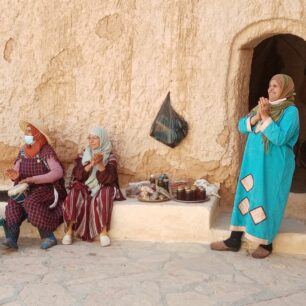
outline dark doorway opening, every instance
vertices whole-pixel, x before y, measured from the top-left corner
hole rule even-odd
[[[267,97],[267,90],[269,81],[274,74],[283,73],[290,75],[294,79],[296,94],[296,104],[299,110],[300,118],[300,131],[299,140],[296,146],[296,168],[291,189],[291,192],[300,193],[306,193],[306,42],[300,37],[288,34],[281,34],[269,38],[261,42],[254,50],[252,62],[250,82],[249,93],[249,110],[257,105],[258,99],[262,96]]]

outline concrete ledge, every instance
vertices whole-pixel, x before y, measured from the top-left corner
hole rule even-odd
[[[157,203],[148,203],[140,202],[135,199],[128,199],[125,201],[114,203],[110,235],[112,239],[121,240],[169,241],[194,242],[206,242],[210,241],[210,228],[214,220],[219,203],[219,199],[213,196],[211,196],[209,201],[197,204],[188,204],[172,201]],[[37,238],[38,234],[37,229],[27,222],[23,222],[21,229],[21,237]],[[64,232],[64,228],[62,224],[55,233],[57,238],[61,239]],[[6,203],[0,203],[0,212],[2,206],[2,212]],[[0,228],[0,235],[4,235],[3,230]]]
[[[280,231],[277,236],[273,243],[273,252],[277,253],[298,254],[306,255],[306,226],[303,221],[291,218],[284,218]],[[211,241],[223,240],[229,237],[230,232],[229,228],[230,220],[230,213],[220,213],[217,218],[211,229]],[[254,249],[257,245],[247,240],[244,240],[243,247],[249,249]]]
[[[110,235],[113,240],[163,241],[164,242],[188,242],[209,243],[212,241],[226,239],[229,235],[230,213],[218,212],[219,200],[215,197],[211,197],[210,201],[199,204],[188,204],[171,201],[159,203],[148,203],[140,202],[134,199],[114,203],[111,232],[110,230]],[[274,242],[274,252],[293,254],[306,254],[306,227],[305,222],[294,218],[284,218],[281,229]],[[38,238],[39,236],[36,228],[29,223],[24,222],[21,228],[21,237],[34,238]],[[64,228],[62,224],[55,233],[58,239],[63,238]],[[242,248],[253,249],[257,246],[249,241],[245,240]],[[0,216],[3,214],[6,203],[1,202],[0,205]],[[0,236],[5,236],[2,228],[0,226]]]
[[[200,242],[207,241],[210,235],[209,231],[215,215],[219,202],[218,198],[212,196],[208,202],[196,204],[188,204],[171,201],[159,203],[143,203],[133,199],[129,199],[123,202],[116,202],[113,212],[111,235],[114,239],[119,239],[155,241],[177,241]]]

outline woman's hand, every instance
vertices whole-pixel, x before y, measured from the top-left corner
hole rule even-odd
[[[96,165],[100,164],[103,160],[103,154],[101,153],[95,153],[92,160],[94,164],[95,165]]]
[[[34,182],[33,177],[28,177],[24,179],[19,182],[20,183],[34,184]]]
[[[101,153],[97,153],[93,155],[95,156],[93,157],[95,165],[97,165],[99,171],[103,171],[105,170],[105,166],[103,162],[103,154]]]
[[[270,115],[271,107],[268,99],[261,97],[259,100],[259,105],[260,113],[262,120],[266,120]]]
[[[10,168],[11,169],[6,169],[4,173],[7,176],[12,180],[14,181],[18,179],[19,177],[19,172],[14,169]]]
[[[256,123],[257,124],[258,121],[261,120],[260,110],[260,106],[258,105],[257,113],[253,116],[251,117],[250,122],[253,127]]]
[[[101,153],[95,153],[89,164],[85,166],[85,170],[86,172],[90,172],[94,166],[97,166],[99,170],[99,171],[103,171],[105,168],[104,164],[103,163],[103,154]]]
[[[86,172],[90,172],[92,169],[94,165],[94,163],[92,159],[88,164],[84,166],[84,168]]]

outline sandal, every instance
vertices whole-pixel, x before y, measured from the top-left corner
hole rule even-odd
[[[263,246],[258,246],[256,250],[251,254],[253,258],[260,259],[266,258],[267,257],[273,252],[271,251],[270,251],[262,247]]]
[[[214,242],[210,244],[210,245],[211,250],[220,251],[227,251],[238,252],[239,250],[239,248],[229,247],[223,242],[225,241],[216,241],[218,242]]]

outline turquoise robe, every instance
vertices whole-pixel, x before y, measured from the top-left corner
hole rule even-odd
[[[231,221],[231,230],[240,231],[245,231],[245,237],[262,244],[270,244],[276,236],[281,224],[289,194],[295,167],[295,159],[293,148],[298,139],[299,131],[299,120],[298,111],[295,106],[289,106],[284,111],[282,116],[278,122],[275,122],[271,119],[251,127],[249,122],[250,120],[249,115],[240,119],[238,127],[240,132],[248,135],[242,162],[234,203]],[[265,153],[262,133],[269,139],[269,150]]]

